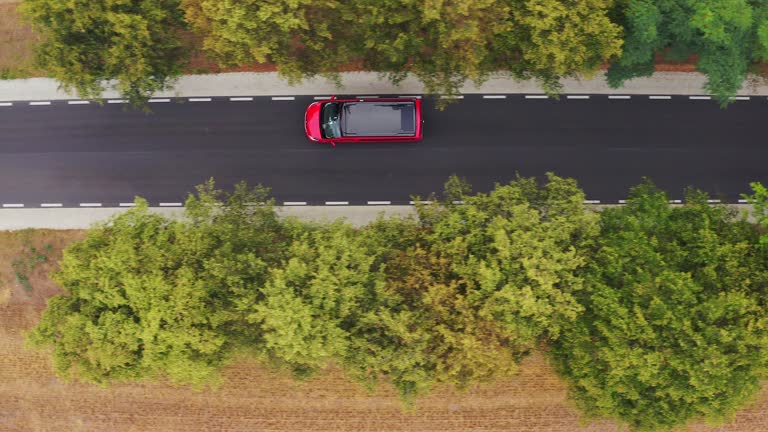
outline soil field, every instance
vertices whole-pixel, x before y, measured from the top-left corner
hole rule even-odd
[[[84,231],[38,231],[0,232],[0,410],[0,431],[99,431],[121,432],[266,431],[315,432],[410,431],[429,432],[552,431],[620,431],[616,424],[608,421],[580,424],[577,413],[567,401],[565,387],[540,354],[526,359],[517,377],[459,394],[448,388],[437,389],[431,396],[419,400],[414,412],[403,412],[391,388],[383,387],[371,395],[333,369],[308,383],[297,384],[256,364],[239,363],[225,369],[225,383],[217,390],[198,391],[159,383],[127,384],[104,388],[78,383],[65,383],[54,376],[48,356],[43,352],[29,350],[24,347],[22,332],[34,325],[48,298],[61,291],[47,276],[60,256],[60,251],[66,244],[83,236]],[[730,424],[716,429],[696,424],[688,431],[768,432],[768,391],[768,386],[752,406],[740,412]],[[14,272],[29,277],[26,289]],[[32,259],[43,255],[47,261]]]

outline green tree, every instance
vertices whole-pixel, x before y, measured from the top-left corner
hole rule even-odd
[[[495,67],[488,63],[488,46],[493,36],[510,30],[507,6],[497,0],[454,0],[425,2],[416,0],[335,0],[286,2],[282,1],[182,0],[187,18],[204,37],[204,47],[211,57],[225,65],[234,66],[260,62],[271,62],[276,64],[280,73],[292,82],[319,74],[335,79],[341,67],[360,62],[366,69],[384,72],[393,82],[400,82],[410,71],[423,81],[429,93],[457,94],[460,86],[468,79],[482,81]]]
[[[363,314],[352,332],[352,345],[345,360],[346,367],[356,379],[373,384],[382,375],[393,383],[407,403],[437,384],[449,384],[462,388],[513,374],[521,358],[545,339],[558,337],[563,323],[574,319],[582,310],[572,294],[581,288],[581,281],[572,273],[585,264],[582,249],[586,249],[598,229],[596,215],[585,211],[583,204],[584,194],[573,181],[550,175],[548,184],[541,189],[533,178],[521,178],[507,185],[499,185],[490,193],[472,195],[468,183],[455,177],[446,182],[446,201],[418,207],[419,220],[381,220],[363,230],[365,243],[385,251],[377,254],[384,267],[386,282],[377,293],[373,309]],[[463,205],[454,205],[452,201],[464,201]]]
[[[492,43],[495,38],[512,30],[512,24],[509,19],[510,9],[506,2],[497,0],[446,0],[442,1],[404,0],[346,0],[343,12],[345,21],[355,30],[355,36],[349,40],[353,51],[362,58],[367,69],[385,72],[393,82],[399,82],[410,72],[424,83],[427,93],[438,94],[458,94],[461,87],[468,79],[480,84],[492,73],[497,71],[498,65],[492,63]]]
[[[348,41],[349,28],[341,19],[342,3],[337,0],[299,0],[287,2],[282,0],[180,0],[187,19],[204,37],[203,46],[210,57],[227,67],[269,62],[276,64],[279,72],[293,82],[319,74],[334,77],[341,66],[349,62]]]
[[[365,227],[360,234],[384,270],[385,279],[350,331],[351,343],[343,362],[348,374],[370,387],[383,377],[396,387],[404,401],[409,404],[438,384],[448,384],[463,389],[514,374],[521,359],[545,339],[558,337],[562,323],[573,319],[582,311],[572,294],[582,284],[572,273],[585,263],[582,251],[591,242],[597,228],[597,216],[583,210],[584,193],[571,181],[551,175],[547,186],[541,189],[533,178],[519,179],[507,185],[499,185],[489,194],[472,194],[470,184],[454,176],[446,182],[445,201],[418,207],[419,219],[381,219]]]
[[[451,273],[463,284],[462,289],[471,303],[484,316],[493,317],[508,333],[511,345],[521,352],[532,349],[543,338],[558,338],[562,324],[577,318],[582,309],[573,295],[582,288],[582,280],[573,273],[586,264],[586,252],[597,234],[597,216],[583,207],[584,194],[573,180],[548,174],[548,182],[541,188],[534,178],[520,178],[506,185],[498,185],[488,194],[464,195],[464,205],[419,206],[420,218],[430,232],[428,239],[434,249],[450,260]],[[445,191],[448,196],[461,196],[464,185],[453,181],[460,191]]]
[[[378,284],[371,300],[350,329],[350,345],[342,361],[348,374],[372,389],[382,378],[395,386],[406,404],[411,405],[417,396],[426,394],[435,383],[447,383],[461,387],[515,367],[514,361],[505,357],[508,353],[500,346],[498,332],[494,335],[493,322],[478,316],[469,306],[449,272],[448,261],[425,249],[425,230],[415,218],[381,218],[359,231],[360,239],[371,248],[375,257],[374,265],[384,270],[384,283]],[[489,370],[489,363],[499,366],[501,370]]]
[[[285,237],[263,188],[250,190],[242,183],[230,195],[214,190],[213,182],[199,187],[197,196],[187,200],[186,220],[171,220],[148,211],[146,201],[137,198],[137,207],[93,227],[84,240],[66,248],[58,271],[52,276],[66,291],[51,299],[39,323],[27,336],[32,346],[53,347],[54,368],[62,376],[105,385],[110,382],[168,377],[172,382],[199,385],[217,382],[219,368],[236,355],[260,341],[236,302],[237,296],[257,290],[266,279],[267,270],[281,255],[281,239]]]
[[[506,0],[510,13],[510,30],[497,36],[496,46],[493,53],[498,56],[508,56],[505,66],[517,77],[525,79],[534,78],[540,80],[547,93],[556,94],[561,87],[560,78],[593,74],[605,63],[621,54],[622,38],[621,28],[610,19],[608,15],[615,2],[611,0]],[[510,57],[508,53],[517,53]]]
[[[269,197],[269,189],[261,186],[251,188],[244,182],[236,184],[231,193],[216,189],[213,179],[197,187],[197,193],[186,200],[184,216],[188,222],[185,226],[186,253],[183,257],[185,263],[196,269],[198,279],[217,294],[211,298],[213,307],[230,317],[221,328],[241,351],[248,352],[264,344],[264,339],[260,329],[250,324],[247,319],[251,307],[262,299],[261,289],[267,284],[270,269],[287,258],[287,249],[294,234],[292,228],[279,220],[274,208],[274,200]]]
[[[350,330],[365,310],[370,308],[374,293],[383,282],[382,273],[374,266],[375,256],[350,225],[339,221],[321,226],[293,221],[294,235],[284,260],[270,268],[266,282],[258,293],[258,300],[245,309],[247,322],[257,327],[264,341],[256,349],[257,353],[274,365],[287,368],[298,377],[306,377],[323,368],[332,360],[338,360],[346,356],[350,340]]]
[[[208,298],[210,294],[197,278],[194,271],[180,262],[185,251],[176,241],[184,236],[182,224],[148,212],[146,202],[138,199],[136,208],[91,229],[86,239],[67,248],[54,279],[65,288],[66,293],[52,298],[39,324],[29,333],[29,341],[36,346],[53,346],[54,365],[59,375],[102,384],[117,381],[150,378],[166,375],[176,382],[199,384],[211,381],[215,376],[217,367],[225,360],[228,349],[227,337],[216,330],[223,315],[209,305]]]
[[[665,53],[674,59],[683,60],[694,54],[699,56],[697,68],[707,76],[706,90],[714,94],[723,106],[737,93],[746,77],[751,63],[768,60],[768,4],[759,0],[623,0],[617,4],[617,14],[625,32],[624,50],[620,58],[613,62],[607,74],[608,83],[614,87],[620,87],[627,79],[652,75],[654,55],[658,52]]]
[[[40,66],[48,71],[66,91],[76,91],[82,98],[99,98],[105,89],[105,81],[115,80],[114,87],[134,105],[142,105],[155,92],[166,89],[181,72],[186,60],[186,54],[181,45],[179,32],[185,25],[177,0],[74,0],[70,1],[50,0],[24,0],[19,9],[43,38],[37,49],[37,58]]]
[[[721,420],[731,415],[754,396],[760,388],[759,380],[768,365],[768,319],[763,298],[768,284],[764,261],[756,252],[758,233],[752,224],[735,219],[735,212],[724,206],[710,206],[704,193],[688,190],[685,206],[677,208],[670,207],[664,192],[647,182],[632,189],[626,206],[604,210],[601,214],[601,235],[595,247],[595,255],[583,273],[586,289],[576,294],[585,311],[578,319],[564,329],[560,338],[552,342],[551,357],[559,372],[569,384],[571,396],[587,416],[608,416],[627,423],[635,430],[660,431],[682,426],[692,419]]]
[[[419,245],[403,251],[394,251],[387,261],[386,282],[377,292],[376,308],[362,315],[354,324],[350,348],[344,360],[347,370],[353,377],[370,386],[383,377],[397,388],[402,399],[409,405],[415,397],[426,393],[436,384],[450,384],[462,389],[474,384],[513,374],[522,355],[514,346],[510,346],[508,333],[492,318],[482,315],[462,290],[462,286],[451,274],[449,260],[432,253]]]
[[[753,207],[752,215],[757,223],[763,231],[763,235],[760,240],[761,244],[768,250],[768,188],[758,182],[749,183],[754,194],[744,196]]]

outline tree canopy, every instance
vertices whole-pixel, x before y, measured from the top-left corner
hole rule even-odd
[[[625,33],[623,54],[612,63],[607,75],[608,83],[614,87],[620,87],[626,80],[643,76],[650,76],[654,71],[653,63],[655,54],[661,52],[674,59],[684,60],[693,55],[699,55],[697,68],[708,77],[705,88],[725,104],[739,91],[746,77],[750,66],[755,62],[768,60],[768,4],[758,0],[624,0],[619,2],[617,12]]]
[[[258,341],[238,310],[236,296],[259,288],[265,279],[267,267],[281,254],[281,229],[270,203],[255,207],[246,204],[265,200],[266,190],[251,191],[241,184],[230,195],[219,192],[209,183],[200,187],[198,195],[187,200],[187,221],[171,220],[148,211],[146,201],[137,198],[137,207],[92,228],[85,239],[65,249],[60,270],[52,276],[66,291],[51,299],[39,323],[28,335],[33,346],[52,346],[55,368],[60,375],[105,385],[117,381],[169,377],[173,382],[200,385],[217,382],[219,368],[248,343],[255,345]]]
[[[460,282],[451,274],[448,259],[429,249],[422,229],[415,220],[382,219],[366,227],[361,234],[362,238],[377,251],[377,262],[382,263],[385,277],[374,292],[375,300],[351,325],[351,344],[342,361],[349,374],[370,387],[382,378],[391,383],[399,390],[401,398],[410,404],[416,396],[426,394],[434,384],[449,384],[462,388],[515,372],[519,353],[508,345],[508,334],[490,317],[481,315],[467,297]]]
[[[436,1],[404,0],[339,0],[283,2],[277,1],[249,1],[181,0],[188,20],[204,37],[204,46],[213,58],[227,65],[244,65],[255,61],[275,63],[282,74],[294,81],[319,74],[333,77],[341,66],[359,62],[368,70],[383,72],[394,82],[400,82],[410,72],[423,82],[429,94],[456,94],[467,79],[479,83],[503,69],[508,69],[519,77],[540,79],[552,90],[560,77],[593,72],[621,51],[620,28],[606,16],[613,0],[525,0],[454,0]]]
[[[614,4],[614,0],[579,0],[573,1],[551,0],[507,0],[510,9],[511,17],[509,30],[499,36],[501,43],[497,47],[498,51],[516,53],[505,65],[516,76],[523,78],[534,78],[540,81],[548,93],[559,93],[561,78],[595,74],[604,63],[621,55],[622,37],[621,27],[610,20],[609,14]]]
[[[68,291],[51,299],[38,326],[30,333],[29,339],[35,346],[52,345],[56,370],[62,375],[102,384],[115,381],[151,378],[166,375],[174,381],[197,384],[211,381],[229,352],[227,338],[216,330],[226,318],[226,312],[213,307],[209,301],[208,288],[197,277],[197,272],[180,262],[185,254],[183,225],[148,212],[144,201],[138,199],[136,208],[90,230],[86,239],[67,248],[61,263],[61,269],[53,278]]]
[[[367,242],[389,251],[381,254],[385,266],[386,282],[378,293],[377,308],[363,315],[353,335],[356,344],[346,361],[356,377],[373,380],[379,375],[387,375],[406,399],[424,392],[439,382],[463,388],[514,373],[520,360],[542,341],[559,337],[563,323],[574,319],[582,311],[573,294],[581,288],[581,280],[572,274],[585,263],[584,251],[597,231],[597,215],[583,210],[584,195],[575,182],[550,175],[547,185],[541,188],[533,178],[521,178],[506,185],[498,185],[489,193],[471,194],[469,185],[454,177],[446,185],[446,201],[418,207],[418,221],[380,221],[366,228]],[[464,201],[462,205],[451,204],[456,199]]]
[[[292,82],[319,74],[333,76],[341,66],[350,61],[348,53],[349,29],[341,19],[344,5],[337,0],[300,0],[287,2],[282,0],[181,0],[187,21],[204,36],[203,47],[210,57],[225,66],[236,66],[268,62],[276,64],[280,73]]]
[[[140,0],[132,1],[110,0],[62,2],[55,0],[23,0],[22,11],[44,38],[38,49],[39,63],[68,90],[75,90],[83,97],[98,97],[110,79],[125,98],[140,106],[152,93],[167,88],[181,72],[187,54],[180,41],[180,30],[191,28],[199,34],[206,55],[226,68],[258,63],[272,63],[291,84],[320,74],[339,83],[339,71],[358,67],[382,73],[395,84],[411,73],[423,83],[428,94],[457,94],[467,80],[479,84],[494,74],[511,74],[514,78],[539,80],[550,95],[559,92],[561,77],[590,76],[609,63],[608,84],[619,88],[626,80],[653,74],[656,54],[684,60],[696,55],[698,69],[707,76],[706,89],[725,105],[741,87],[754,65],[768,60],[768,5],[762,0],[297,0]]]
[[[548,173],[546,185],[540,187],[535,178],[520,178],[505,185],[498,185],[489,193],[466,194],[467,186],[455,180],[449,183],[446,195],[452,199],[461,198],[463,205],[419,206],[420,217],[430,230],[429,240],[434,248],[449,259],[451,271],[464,286],[463,290],[484,316],[493,316],[510,334],[511,344],[525,350],[532,348],[540,338],[557,338],[561,332],[561,325],[574,319],[582,310],[573,294],[582,289],[582,282],[575,271],[586,264],[588,248],[597,234],[597,215],[583,208],[584,194],[573,179],[565,179]]]
[[[764,258],[755,251],[759,233],[751,223],[736,219],[733,211],[723,206],[709,206],[702,192],[688,191],[684,207],[670,208],[667,195],[649,182],[633,188],[625,207],[604,210],[601,214],[601,232],[594,257],[583,272],[585,289],[576,295],[586,311],[552,343],[551,359],[569,384],[571,396],[587,416],[608,416],[627,423],[637,430],[659,431],[681,426],[692,419],[723,420],[753,397],[759,389],[759,380],[768,365],[768,317],[763,299],[768,285]]]
[[[492,51],[494,39],[510,31],[513,26],[509,19],[510,9],[506,2],[495,0],[457,0],[435,1],[407,0],[351,0],[346,2],[344,16],[356,34],[351,40],[354,53],[363,59],[367,69],[385,72],[397,83],[408,72],[412,73],[423,82],[429,94],[457,94],[466,80],[481,82],[497,69],[498,65],[493,63]]]
[[[52,0],[24,0],[20,7],[23,14],[42,36],[42,41],[37,47],[37,61],[67,91],[76,91],[82,98],[100,98],[107,81],[114,80],[113,85],[125,98],[135,105],[142,105],[153,93],[167,88],[181,73],[186,60],[186,54],[182,48],[178,32],[186,26],[177,0],[74,0],[70,1]]]
[[[292,240],[286,251],[286,258],[269,269],[266,282],[245,309],[246,321],[256,327],[264,342],[254,348],[257,354],[274,365],[286,368],[299,377],[306,377],[322,369],[331,361],[338,361],[348,354],[351,330],[375,298],[375,292],[383,283],[383,275],[375,264],[375,254],[349,224],[338,221],[327,225],[305,224],[293,221]]]
[[[761,245],[767,249],[768,249],[768,188],[758,182],[754,182],[750,184],[753,192],[753,194],[744,196],[753,207],[752,215],[757,223],[763,231],[763,234],[761,238]]]
[[[200,386],[217,382],[221,366],[238,357],[254,358],[304,379],[334,363],[368,388],[381,381],[391,383],[408,404],[440,383],[464,389],[516,373],[520,360],[533,350],[543,349],[569,386],[571,397],[587,416],[614,418],[637,430],[662,431],[700,419],[717,421],[728,417],[755,395],[768,371],[768,190],[753,182],[753,219],[738,218],[735,210],[723,205],[710,205],[704,192],[688,190],[684,206],[670,207],[666,194],[648,181],[633,189],[625,206],[594,211],[583,206],[584,194],[575,181],[548,174],[545,184],[523,176],[484,193],[473,193],[470,184],[455,176],[448,179],[442,198],[430,195],[431,204],[418,204],[415,217],[383,218],[357,229],[344,222],[310,223],[278,218],[267,189],[237,184],[232,192],[218,191],[210,180],[187,199],[184,218],[171,220],[148,211],[146,202],[91,229],[84,240],[68,246],[54,278],[65,291],[50,300],[40,322],[27,336],[33,346],[53,348],[54,365],[59,375],[104,385],[118,381],[168,378],[173,382]]]

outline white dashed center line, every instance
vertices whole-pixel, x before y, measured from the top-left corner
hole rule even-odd
[[[253,97],[232,97],[228,100],[237,102],[244,101],[253,101]]]
[[[548,99],[549,97],[550,96],[544,95],[525,95],[525,99]]]
[[[588,99],[591,97],[587,95],[567,95],[566,98],[569,99]]]
[[[64,206],[60,203],[43,203],[42,202],[41,207],[45,208],[56,207],[60,207]]]
[[[271,100],[280,101],[291,101],[295,100],[295,97],[291,96],[282,96],[278,97],[271,97]]]
[[[341,205],[349,205],[349,202],[347,201],[326,201],[325,204],[326,205],[330,206]]]
[[[659,95],[652,95],[647,98],[654,100],[667,100],[671,99],[671,96]]]
[[[169,103],[171,100],[168,98],[161,98],[159,99],[151,99],[150,98],[149,103]]]
[[[172,202],[168,203],[164,202],[162,202],[158,204],[161,207],[178,207],[182,206],[182,203],[178,202]]]
[[[367,204],[370,205],[390,205],[391,203],[391,201],[367,201]]]
[[[505,99],[508,97],[505,95],[483,95],[483,99]]]
[[[24,206],[24,204],[2,204],[2,207],[5,208],[23,208]]]
[[[82,207],[100,207],[103,205],[100,203],[80,203],[79,206]]]
[[[212,100],[212,98],[189,98],[188,100],[191,102],[211,102]]]
[[[626,100],[631,99],[631,96],[627,95],[609,95],[608,98],[611,99],[617,99]]]
[[[84,100],[75,100],[71,101],[68,101],[68,104],[71,105],[85,105],[90,104],[90,101]]]
[[[286,206],[305,206],[308,204],[305,202],[284,202],[283,205]]]
[[[44,106],[51,105],[51,102],[49,101],[33,101],[35,102],[30,102],[29,105],[34,106]]]

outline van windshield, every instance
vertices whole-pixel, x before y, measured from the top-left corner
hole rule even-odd
[[[342,136],[340,125],[340,115],[341,117],[340,103],[331,102],[323,105],[321,116],[321,129],[323,138],[338,138]]]

